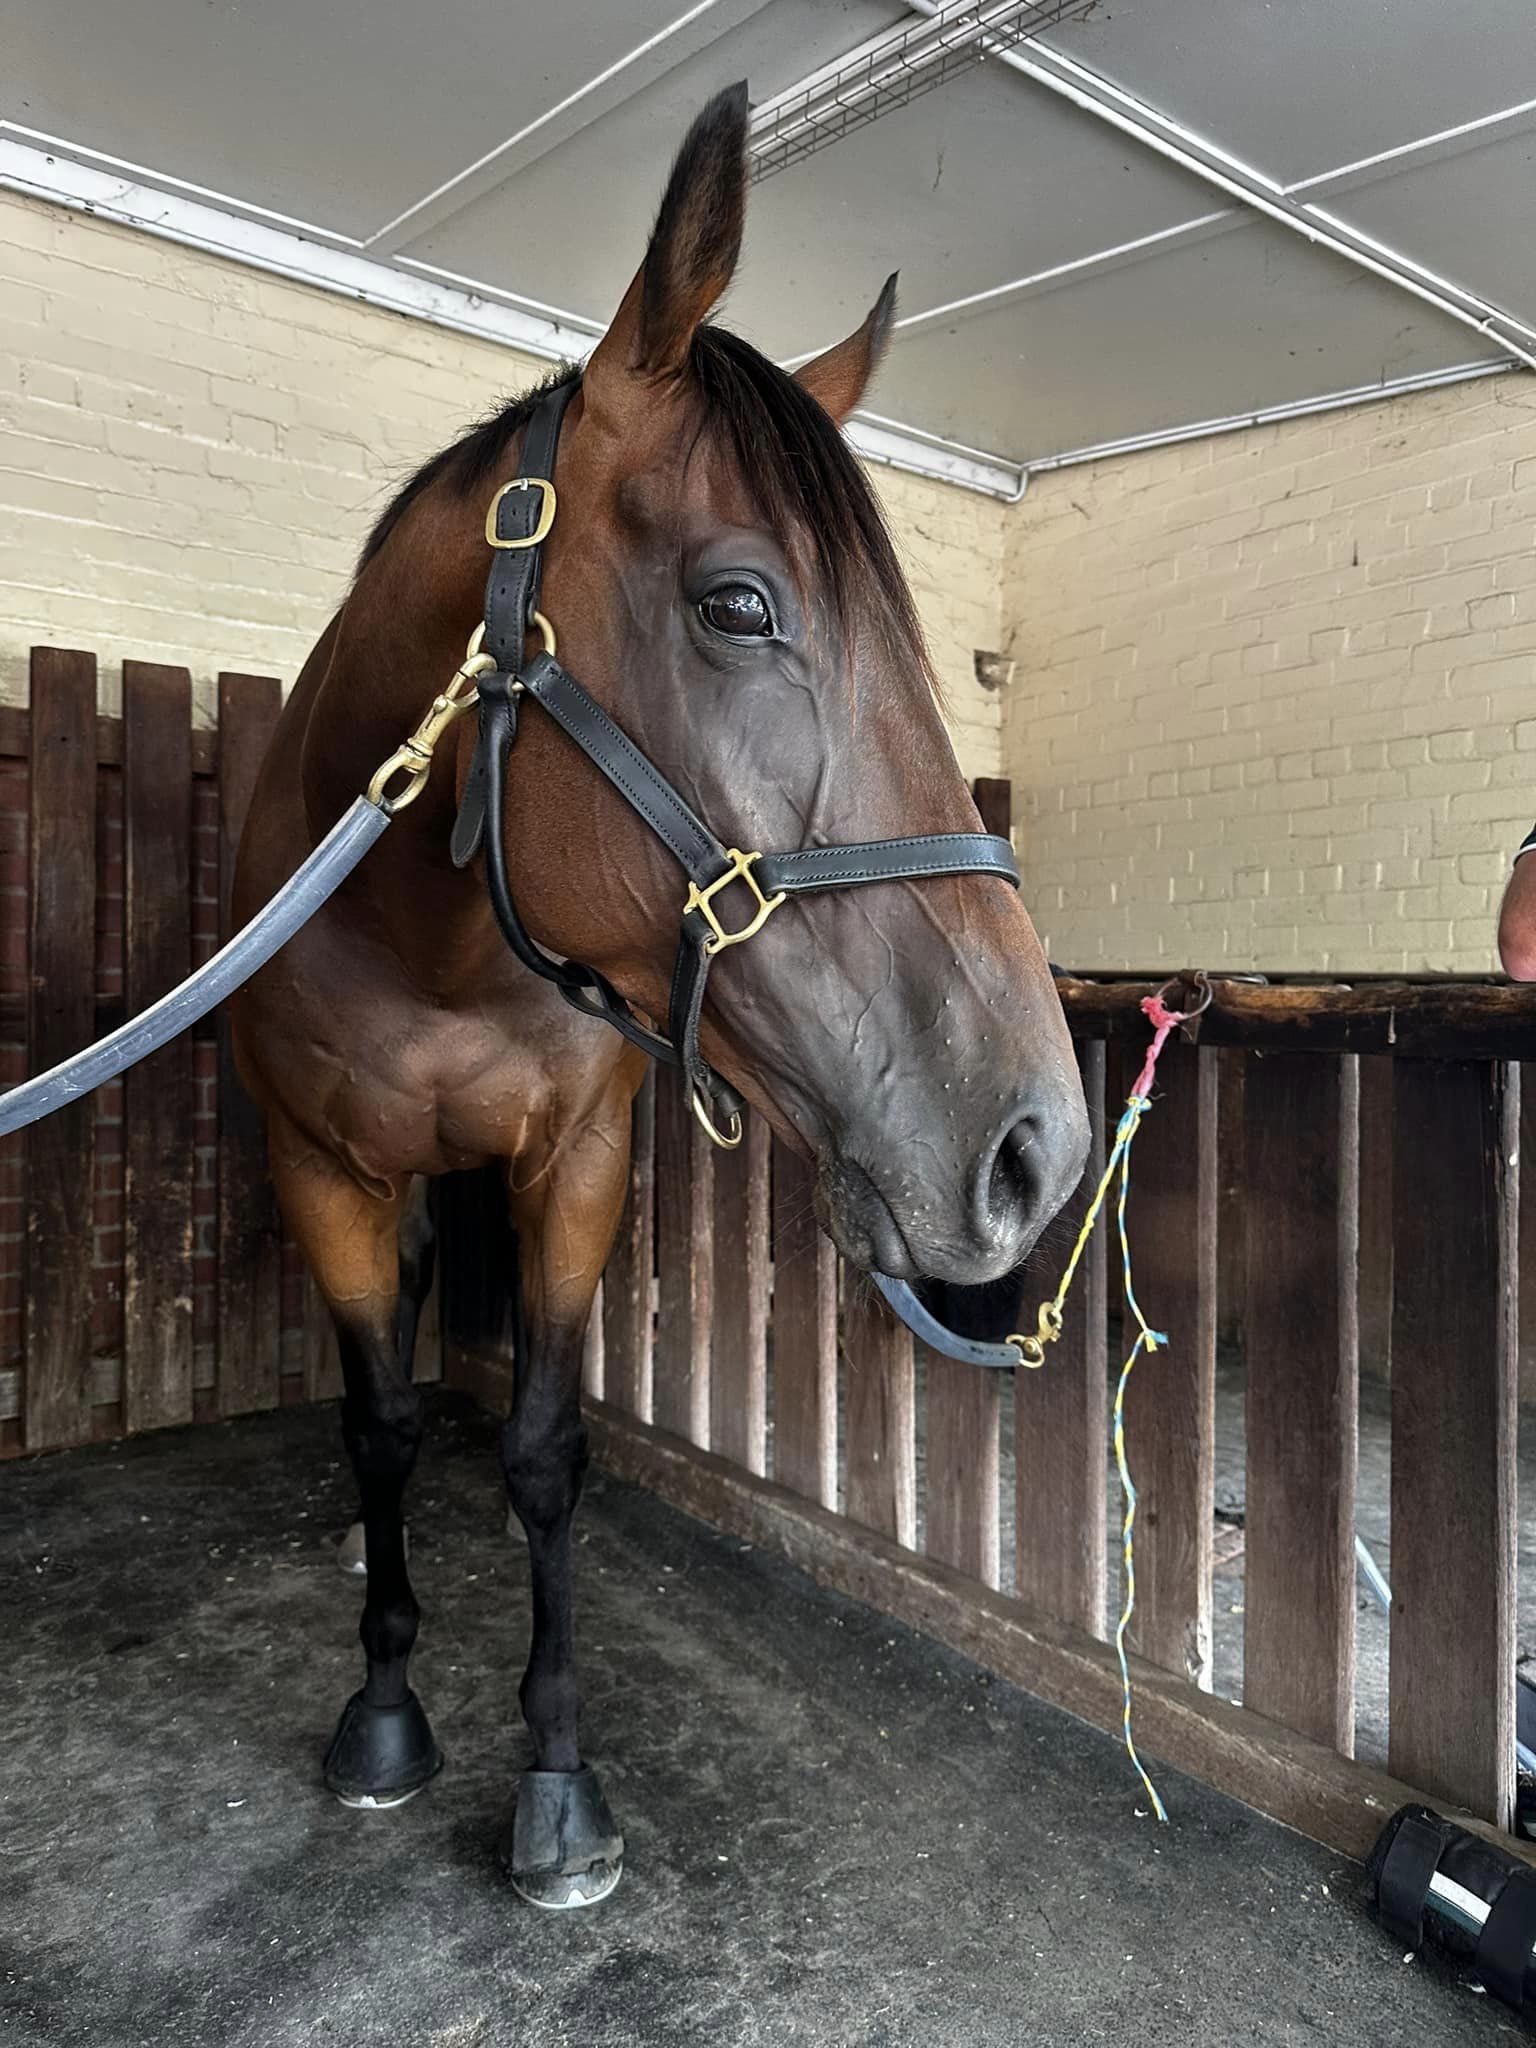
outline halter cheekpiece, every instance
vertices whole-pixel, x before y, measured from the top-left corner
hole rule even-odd
[[[461,867],[483,850],[491,904],[509,947],[525,966],[555,984],[572,1007],[607,1022],[653,1058],[682,1069],[699,1119],[714,1142],[728,1148],[740,1143],[742,1100],[703,1058],[698,1037],[709,969],[720,952],[751,939],[790,896],[867,883],[963,873],[993,874],[1018,887],[1018,870],[1008,840],[983,833],[940,834],[770,853],[724,846],[610,716],[557,661],[555,631],[538,607],[543,545],[556,517],[555,465],[562,415],[577,385],[568,381],[543,396],[525,428],[521,475],[499,488],[487,512],[486,537],[493,553],[486,591],[484,626],[465,666],[478,691],[478,738],[452,838],[452,859]],[[538,703],[595,764],[674,855],[687,878],[665,1035],[649,1026],[595,968],[547,954],[524,926],[511,893],[503,834],[506,765],[523,699]],[[728,922],[723,893],[739,884],[747,892],[744,921]],[[527,638],[537,631],[542,650],[525,660]]]

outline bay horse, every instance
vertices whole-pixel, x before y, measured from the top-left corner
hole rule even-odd
[[[746,87],[719,94],[695,120],[676,159],[641,267],[583,373],[565,370],[434,457],[397,493],[365,546],[354,582],[288,697],[253,797],[234,884],[240,919],[279,889],[453,672],[482,607],[490,501],[552,389],[562,398],[538,616],[600,708],[735,845],[819,848],[904,834],[976,833],[978,817],[947,741],[911,599],[872,493],[837,426],[858,403],[893,323],[894,278],[859,329],[791,376],[708,319],[736,268],[746,203]],[[499,1439],[506,1489],[527,1536],[534,1602],[530,1654],[519,1694],[534,1753],[518,1792],[509,1874],[522,1897],[551,1909],[594,1903],[619,1881],[623,1840],[578,1743],[570,1532],[586,1459],[579,1390],[584,1326],[625,1198],[631,1111],[646,1057],[511,956],[488,903],[484,854],[456,866],[450,842],[474,757],[468,720],[434,758],[422,792],[328,905],[236,998],[232,1024],[241,1077],[265,1114],[276,1196],[334,1318],[344,1378],[343,1435],[356,1474],[366,1546],[365,1684],[347,1705],[324,1765],[325,1783],[351,1805],[391,1805],[421,1789],[442,1760],[406,1673],[420,1614],[408,1577],[401,1503],[423,1433],[410,1359],[432,1253],[418,1192],[427,1177],[503,1161],[516,1251],[516,1390]],[[1078,1180],[1087,1145],[1084,1098],[1048,967],[1016,891],[993,875],[928,872],[796,901],[720,960],[696,1029],[710,1068],[817,1167],[819,1218],[855,1267],[952,1284],[991,1282],[1013,1269]],[[637,1013],[664,1018],[681,889],[673,858],[553,719],[528,715],[486,834],[504,857],[529,934],[556,959],[587,962]]]

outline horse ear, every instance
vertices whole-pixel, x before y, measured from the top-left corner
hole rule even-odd
[[[686,366],[692,336],[725,292],[738,263],[745,210],[748,99],[745,81],[717,93],[695,119],[674,162],[645,257],[609,329],[588,362],[584,383],[590,396],[598,397],[620,378],[662,378],[679,374]]]
[[[885,351],[894,322],[898,273],[892,273],[863,323],[853,334],[801,367],[795,374],[797,380],[839,424],[856,408]]]

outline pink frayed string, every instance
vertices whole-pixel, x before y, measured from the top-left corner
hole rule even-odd
[[[1154,1028],[1154,1033],[1142,1068],[1131,1091],[1132,1096],[1144,1098],[1149,1096],[1157,1062],[1169,1034],[1178,1025],[1188,1020],[1188,1013],[1168,1009],[1159,992],[1141,999],[1140,1007]]]

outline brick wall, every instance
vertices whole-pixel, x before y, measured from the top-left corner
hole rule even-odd
[[[1013,777],[1026,896],[1055,959],[1081,966],[1224,964],[1235,968],[1486,971],[1493,966],[1493,921],[1511,853],[1536,814],[1536,379],[1501,377],[1040,477],[1008,518],[1003,585],[1004,639],[1019,664],[1004,714],[1003,769]]]
[[[221,667],[293,677],[345,587],[360,541],[400,476],[544,367],[507,349],[256,272],[76,213],[0,192],[0,701],[24,701],[27,648],[45,642],[96,649],[110,709],[123,656],[188,666],[199,690],[199,715],[212,722],[213,678]],[[946,686],[958,753],[968,776],[998,772],[999,709],[974,681],[972,650],[996,644],[1003,510],[971,495],[884,470],[875,477],[905,551]]]

